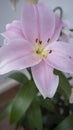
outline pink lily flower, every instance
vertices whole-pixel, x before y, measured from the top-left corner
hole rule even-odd
[[[73,37],[73,32],[70,31],[71,26],[70,28],[70,22],[67,20],[64,21],[65,26],[62,30],[61,35],[59,38],[60,41],[61,39],[61,41],[70,43]]]
[[[61,41],[58,40],[61,32],[64,25],[63,21],[58,17],[55,15],[53,11],[42,4],[33,5],[29,4],[25,4],[24,7],[24,8],[21,21],[15,21],[10,24],[9,23],[6,27],[6,32],[5,32],[2,34],[5,38],[4,42],[4,46],[1,48],[0,49],[0,74],[3,74],[13,70],[20,70],[26,68],[31,67],[33,78],[37,87],[44,98],[48,97],[51,98],[53,97],[55,93],[59,83],[59,77],[53,73],[54,69],[54,68],[62,71],[65,72],[73,74],[73,45],[68,43],[66,44],[65,42]]]
[[[72,33],[68,27],[65,27],[67,28],[62,29],[62,33],[59,39],[62,41],[69,43],[70,43],[70,42],[73,37],[73,31]]]

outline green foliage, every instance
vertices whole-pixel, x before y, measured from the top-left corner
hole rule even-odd
[[[10,115],[11,110],[14,100],[9,101],[7,104],[6,102],[5,109],[3,112],[0,116],[0,121],[1,121],[5,118]]]
[[[55,70],[55,72],[58,76],[59,74],[59,84],[58,91],[63,97],[64,95],[64,100],[66,103],[69,99],[71,92],[71,88],[73,87],[69,84],[68,80],[62,72]]]
[[[21,84],[25,84],[23,83],[27,82],[27,79],[25,75],[21,72],[16,72],[11,74],[10,73],[9,78],[11,78],[17,81]]]
[[[13,104],[10,116],[10,123],[12,123],[12,124],[17,122],[21,119],[24,114],[25,116],[25,114],[27,110],[31,104],[37,92],[37,90],[34,83],[29,81],[25,84],[23,85],[22,85],[21,89],[17,95]]]
[[[43,128],[43,120],[41,111],[40,107],[38,103],[34,101],[31,105],[31,106],[28,111],[27,117],[28,127],[29,130],[35,130],[33,129],[42,130]]]
[[[59,71],[56,71],[55,69],[55,74],[59,75],[59,84],[58,91],[57,91],[55,96],[51,99],[48,98],[44,100],[42,96],[37,96],[37,93],[38,91],[33,81],[32,80],[30,81],[26,78],[24,74],[20,72],[16,72],[16,73],[10,75],[10,79],[11,78],[19,82],[21,87],[20,86],[20,91],[18,92],[16,96],[12,101],[8,103],[5,110],[0,117],[0,120],[4,119],[5,117],[9,115],[10,117],[10,122],[11,124],[15,123],[18,124],[17,127],[18,130],[20,126],[24,126],[26,130],[35,130],[33,129],[40,130],[44,130],[42,129],[51,130],[64,130],[66,128],[68,130],[72,130],[73,124],[72,126],[73,115],[71,115],[68,117],[70,109],[72,112],[73,108],[73,107],[68,104],[69,97],[71,92],[71,88],[72,88],[64,74]],[[63,111],[63,116],[60,112],[61,108]],[[65,99],[61,99],[61,96],[65,97],[63,98]]]
[[[73,130],[73,114],[69,116],[62,121],[54,130]]]
[[[56,113],[56,108],[54,103],[49,99],[43,99],[43,97],[41,95],[39,98],[38,96],[38,101],[41,107],[45,108],[49,111],[55,113]]]

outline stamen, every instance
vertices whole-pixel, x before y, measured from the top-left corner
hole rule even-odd
[[[52,49],[51,51],[50,49],[49,54],[52,53]]]
[[[39,41],[40,44],[42,44],[42,41]]]
[[[46,41],[49,43],[50,39],[50,38]]]
[[[35,45],[35,49],[36,53],[42,57],[42,58],[46,58],[48,56],[48,51],[44,50],[45,48],[46,47],[42,45],[42,41],[37,38],[35,39],[37,40],[35,40],[37,44]],[[49,53],[51,53],[51,49],[50,52]],[[49,38],[49,40],[50,40],[50,39]]]
[[[36,44],[39,40],[38,37],[37,39],[36,37]]]
[[[41,44],[42,44],[42,41],[37,38],[36,39],[36,43]]]

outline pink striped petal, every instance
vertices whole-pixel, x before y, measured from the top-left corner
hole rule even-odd
[[[46,65],[44,61],[41,62],[37,65],[33,67],[32,68],[32,72],[33,78],[37,87],[42,95],[43,95],[44,98],[49,97],[49,98],[53,97],[55,93],[58,86],[59,80],[58,76],[57,76],[53,74],[53,69],[49,66],[47,64]]]
[[[60,41],[67,42],[68,43],[70,39],[70,37],[64,33],[63,32],[60,38]]]
[[[55,16],[55,28],[54,33],[50,41],[51,42],[58,40],[63,27],[65,26],[64,22],[57,16]]]
[[[48,41],[49,38],[50,40],[54,32],[55,26],[55,16],[52,10],[43,4],[39,4],[38,6],[37,4],[38,18],[39,32],[40,33],[39,37],[40,35],[40,40],[44,41],[42,42],[45,43]]]
[[[38,39],[38,22],[37,24],[38,21],[37,16],[37,12],[36,5],[31,4],[27,3],[24,5],[24,8],[22,16],[22,24],[23,32],[26,38],[27,39],[32,42],[34,43],[36,39],[37,37]]]
[[[6,42],[4,43],[7,43],[8,40],[11,40],[19,38],[24,38],[24,35],[22,31],[22,26],[20,21],[14,21],[10,24],[7,24],[6,27],[6,31],[5,32],[1,34],[4,38],[5,36],[5,40]]]
[[[3,74],[13,70],[18,70],[33,66],[34,65],[35,65],[40,62],[41,58],[40,60],[40,57],[33,52],[31,47],[30,46],[28,42],[22,39],[18,40],[10,41],[12,42],[8,45],[4,46],[1,48],[0,49],[0,74]]]
[[[23,27],[23,31],[25,35],[26,33],[26,37],[30,40],[34,42],[36,39],[37,38],[43,41],[44,43],[47,42],[48,39],[51,38],[51,37],[53,34],[55,26],[55,17],[53,11],[48,8],[44,5],[43,4],[33,5],[29,4],[25,4],[22,18]]]
[[[47,59],[46,60],[47,63],[52,66],[52,67],[65,72],[69,73],[73,73],[73,45],[68,43],[60,42],[56,42],[51,44],[47,47],[47,51],[48,49],[51,50],[51,53],[49,54]]]

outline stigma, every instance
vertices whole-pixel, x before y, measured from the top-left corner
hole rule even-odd
[[[42,57],[42,58],[46,58],[48,55],[48,51],[45,50],[45,48],[44,44],[41,43],[43,42],[38,39],[36,39],[35,49],[36,53]]]

